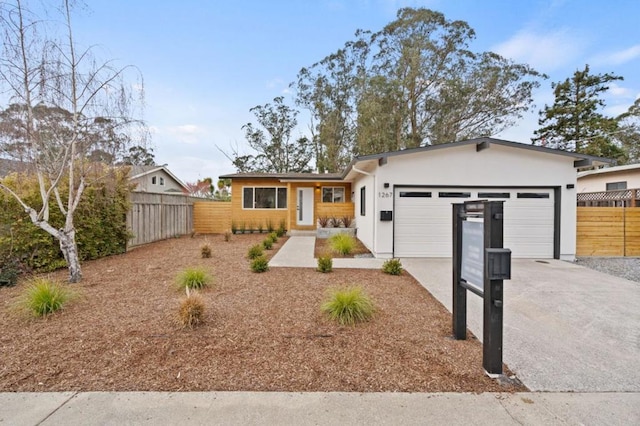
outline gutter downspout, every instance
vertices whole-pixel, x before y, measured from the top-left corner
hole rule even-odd
[[[373,215],[372,226],[373,244],[374,256],[377,255],[377,249],[376,228],[376,216],[375,214],[377,206],[376,205],[376,199],[375,194],[377,186],[376,183],[376,175],[357,168],[354,164],[351,168],[356,172],[368,176],[373,177],[373,186],[374,184],[373,193]]]

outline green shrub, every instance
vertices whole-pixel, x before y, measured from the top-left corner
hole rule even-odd
[[[203,322],[205,307],[204,302],[201,296],[195,293],[193,294],[188,294],[180,303],[178,315],[178,323],[183,327],[193,328]]]
[[[36,278],[28,284],[21,297],[20,304],[32,315],[36,317],[46,316],[55,312],[63,308],[66,303],[74,297],[75,293],[67,287],[62,284],[50,280],[45,278]]]
[[[268,239],[269,237],[273,243],[277,243],[279,238],[276,232],[272,232],[268,235]]]
[[[263,246],[259,244],[257,244],[250,247],[247,254],[247,258],[252,260],[263,255]]]
[[[210,246],[208,244],[204,244],[201,248],[201,257],[204,258],[210,258],[212,253]]]
[[[403,270],[401,262],[399,259],[389,259],[384,262],[382,267],[382,271],[388,274],[393,275],[401,275]]]
[[[332,235],[329,239],[329,244],[332,250],[343,255],[347,255],[351,254],[354,249],[356,245],[355,238],[349,234],[342,232]]]
[[[330,290],[328,299],[321,305],[321,310],[327,314],[331,319],[336,321],[342,325],[352,325],[356,323],[366,321],[370,319],[374,312],[375,308],[371,299],[361,288],[357,287],[349,287],[334,289]]]
[[[267,220],[266,225],[266,229],[268,233],[270,233],[274,232],[275,229],[272,221],[271,220]]]
[[[250,267],[253,272],[260,273],[265,272],[269,270],[268,261],[266,257],[262,256],[259,256],[252,260]]]
[[[264,248],[264,249],[268,250],[272,249],[273,245],[273,241],[269,238],[265,238],[267,239],[263,240],[262,245]]]
[[[206,287],[212,282],[212,278],[208,272],[204,268],[198,267],[191,267],[193,268],[188,268],[179,273],[176,279],[178,289],[201,289]]]
[[[328,255],[324,255],[319,257],[318,258],[318,262],[317,271],[324,273],[327,273],[332,271],[332,258]]]
[[[17,260],[12,258],[8,258],[0,259],[0,287],[5,286],[14,286],[20,273],[20,266]]]
[[[276,231],[278,237],[283,237],[286,233],[287,232],[286,227],[286,222],[285,220],[281,220],[278,228]]]

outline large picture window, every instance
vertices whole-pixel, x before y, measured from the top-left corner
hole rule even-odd
[[[344,187],[322,187],[322,203],[340,203],[345,202],[345,191]]]
[[[287,188],[281,187],[243,187],[243,209],[287,209]]]

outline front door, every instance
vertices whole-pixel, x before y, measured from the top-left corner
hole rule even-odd
[[[314,190],[311,186],[311,188],[298,188],[297,193],[297,207],[296,224],[302,226],[310,226],[315,224],[313,223],[314,217]]]

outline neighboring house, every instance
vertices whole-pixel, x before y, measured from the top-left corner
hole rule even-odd
[[[477,199],[504,200],[504,246],[511,249],[514,257],[574,260],[576,248],[576,168],[609,164],[607,159],[490,138],[478,139],[358,157],[353,160],[341,174],[233,174],[220,177],[232,179],[232,221],[285,220],[289,230],[314,229],[317,217],[326,214],[339,216],[338,211],[355,216],[358,239],[378,258],[404,257],[450,257],[452,252],[452,204]]]
[[[579,172],[577,178],[577,185],[578,193],[589,192],[597,192],[614,190],[635,189],[640,188],[640,164],[631,164],[621,166],[609,167]]]
[[[137,185],[133,191],[155,193],[175,193],[182,194],[188,191],[187,187],[174,175],[169,170],[165,165],[160,165],[144,166],[136,165],[130,167],[129,180]]]

